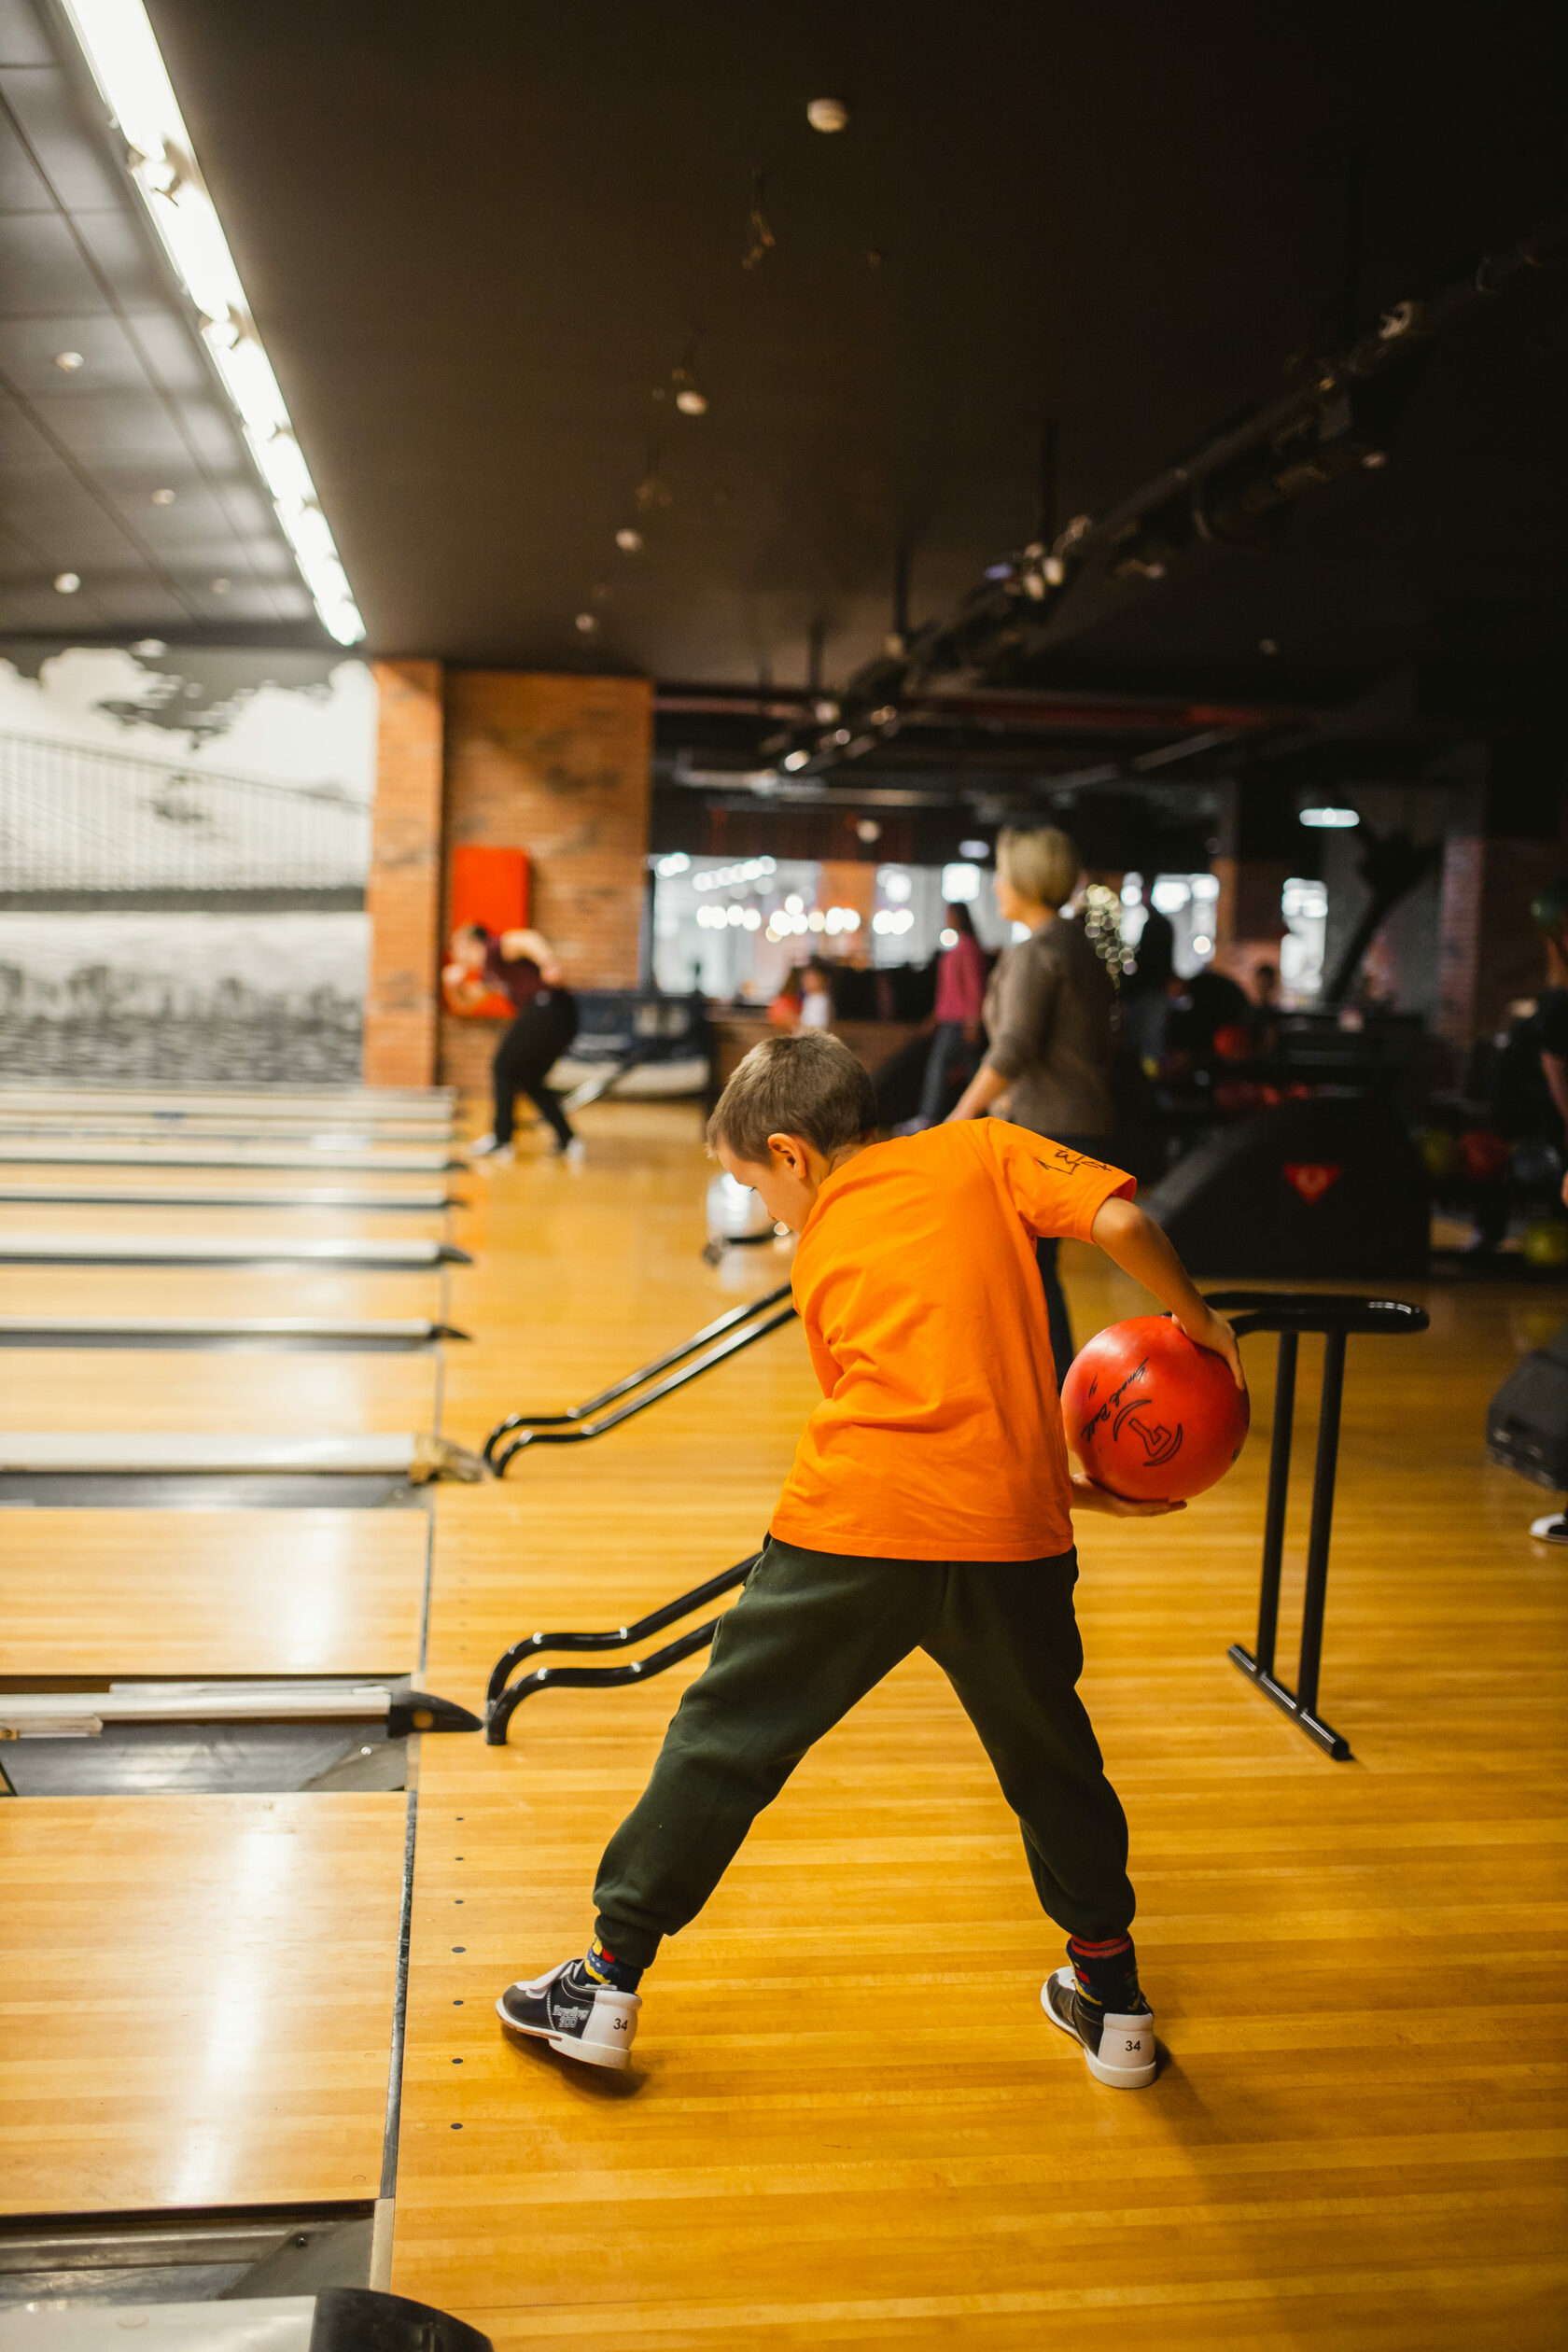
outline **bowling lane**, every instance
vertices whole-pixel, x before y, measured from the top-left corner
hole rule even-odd
[[[333,1510],[79,1510],[42,1507],[13,1516],[0,1557],[0,1677],[268,1677],[411,1673],[418,1659],[429,1523],[423,1512]]]

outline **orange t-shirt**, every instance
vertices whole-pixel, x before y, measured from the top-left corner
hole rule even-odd
[[[791,1285],[824,1400],[812,1412],[770,1527],[776,1538],[804,1548],[857,1556],[937,1560],[1025,1560],[1064,1553],[1072,1546],[1069,1466],[1034,1239],[1043,1235],[1087,1239],[1101,1204],[1136,1189],[1128,1175],[1006,1122],[990,1119],[948,1124],[864,1149],[824,1182],[800,1237]]]

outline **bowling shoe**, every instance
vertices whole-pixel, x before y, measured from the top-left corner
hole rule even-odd
[[[591,1981],[581,1959],[574,1959],[530,1981],[512,1983],[496,2003],[497,2014],[506,2026],[518,2033],[546,2038],[554,2051],[581,2062],[603,2067],[624,2067],[636,2032],[641,1996]]]
[[[1137,2014],[1105,2012],[1081,1998],[1071,1965],[1058,1968],[1042,1989],[1041,2000],[1050,2021],[1081,2043],[1091,2076],[1111,2087],[1143,2088],[1155,2081],[1156,2063],[1153,2011],[1145,2005]]]

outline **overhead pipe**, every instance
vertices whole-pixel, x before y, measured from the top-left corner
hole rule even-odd
[[[1568,261],[1568,215],[1560,215],[1496,253],[1467,264],[1428,292],[1392,304],[1375,326],[1299,383],[1210,439],[1192,456],[1164,469],[1102,516],[1075,515],[1049,541],[1040,539],[994,564],[947,616],[926,623],[857,669],[838,696],[833,727],[802,718],[765,745],[766,752],[802,779],[841,766],[897,735],[910,697],[940,679],[972,679],[1001,655],[1036,652],[1077,631],[1090,615],[1064,623],[1059,609],[1091,577],[1117,590],[1163,578],[1197,543],[1255,543],[1295,499],[1356,467],[1380,468],[1392,432],[1435,339],[1481,301],[1502,296],[1538,271]]]

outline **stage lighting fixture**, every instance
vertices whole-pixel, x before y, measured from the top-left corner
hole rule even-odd
[[[824,134],[837,133],[847,127],[849,118],[847,106],[842,100],[835,98],[818,98],[809,101],[806,109],[807,120],[812,128]]]
[[[219,220],[193,155],[192,145],[142,0],[63,0],[64,8],[100,92],[127,143],[127,167],[176,275],[199,315],[202,338],[239,418],[245,441],[273,495],[277,517],[324,626],[338,642],[348,646],[364,637],[364,626],[303,460],[269,449],[275,438],[293,439],[289,417],[249,308]],[[273,475],[287,476],[288,487],[281,494]]]
[[[797,771],[808,764],[810,755],[806,750],[798,749],[785,755],[780,764],[787,770]]]
[[[622,552],[629,554],[639,553],[644,543],[642,534],[633,527],[627,526],[618,530],[615,535],[615,543]]]

